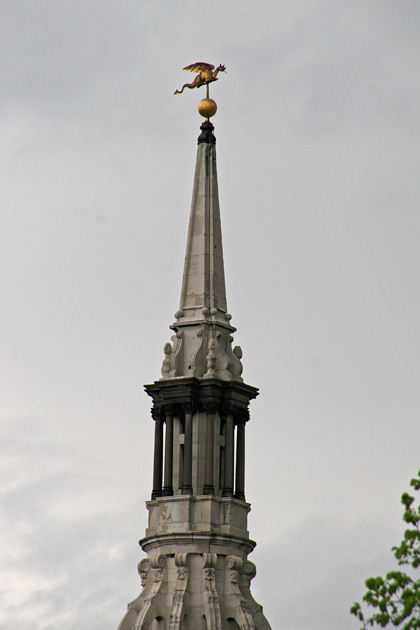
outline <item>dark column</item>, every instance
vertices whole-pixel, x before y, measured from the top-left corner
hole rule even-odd
[[[164,484],[162,495],[165,496],[172,496],[173,494],[173,418],[171,412],[167,412],[166,415],[165,455]]]
[[[203,490],[203,494],[208,495],[214,494],[214,412],[208,412],[207,415],[206,440],[206,449],[205,472],[205,481]]]
[[[225,497],[233,497],[234,464],[234,423],[232,414],[228,414],[226,417],[225,446],[225,467],[224,484],[222,496]]]
[[[237,439],[236,462],[236,481],[235,498],[245,501],[245,430],[245,420],[238,420],[237,425]]]
[[[155,433],[154,456],[153,488],[151,496],[152,500],[162,496],[162,481],[163,447],[163,421],[160,415],[155,418]]]
[[[191,411],[186,411],[185,414],[184,452],[183,473],[182,494],[192,494],[192,415]]]

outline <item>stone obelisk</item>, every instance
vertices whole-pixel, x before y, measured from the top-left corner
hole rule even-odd
[[[138,565],[142,588],[140,595],[130,603],[118,630],[270,630],[270,626],[250,592],[250,584],[256,573],[256,567],[247,557],[255,546],[247,531],[247,517],[250,507],[245,498],[245,430],[249,415],[249,402],[259,394],[257,389],[244,383],[242,376],[242,352],[239,346],[232,347],[234,329],[227,307],[216,164],[216,142],[210,118],[218,108],[208,96],[200,102],[199,111],[206,119],[200,129],[184,270],[179,311],[175,312],[171,341],[165,344],[161,378],[144,388],[153,401],[152,414],[155,427],[152,499],[146,503],[150,518],[145,536],[139,543],[147,555]]]

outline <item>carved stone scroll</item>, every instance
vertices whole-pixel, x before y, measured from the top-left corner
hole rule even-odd
[[[246,601],[247,607],[252,616],[256,630],[271,630],[271,627],[263,613],[262,606],[255,601],[250,591],[250,586],[251,580],[256,576],[256,567],[254,563],[248,560],[243,563],[242,572],[244,577],[241,583],[241,591]]]
[[[182,620],[184,613],[184,600],[187,589],[188,579],[188,553],[179,553],[175,555],[175,564],[177,568],[177,580],[173,597],[169,623],[169,630],[180,630]]]
[[[220,607],[216,588],[215,577],[215,572],[217,561],[217,554],[211,553],[204,553],[203,558],[204,588],[203,597],[204,612],[207,620],[207,630],[222,630]]]
[[[234,556],[228,556],[226,560],[226,566],[228,570],[229,579],[226,585],[226,597],[231,600],[231,605],[235,612],[234,617],[241,630],[255,630],[256,627],[252,617],[248,609],[247,602],[243,596],[240,589],[240,574],[243,568],[243,561],[240,557]]]
[[[203,334],[205,328],[201,327],[196,330],[196,334],[197,338],[195,347],[193,352],[191,358],[188,370],[191,375],[195,377],[197,369],[199,369],[200,361],[200,357],[201,351],[203,344]],[[202,376],[199,373],[198,376]]]
[[[139,613],[143,608],[145,604],[147,593],[147,577],[150,570],[150,562],[148,558],[143,558],[138,565],[138,572],[140,576],[142,589],[141,593],[137,598],[128,604],[128,609],[121,622],[117,630],[132,630],[135,626]]]
[[[153,576],[154,582],[158,582],[162,581],[164,568],[166,567],[166,559],[165,555],[161,554],[151,558],[151,566],[153,570]]]
[[[243,570],[248,588],[250,587],[251,580],[255,577],[256,573],[256,567],[254,563],[248,560],[247,561],[243,563]]]
[[[173,342],[173,351],[171,357],[171,364],[170,377],[173,378],[179,375],[180,370],[180,366],[183,344],[183,331],[178,331],[171,339]]]
[[[135,623],[134,630],[144,630],[156,616],[155,603],[162,585],[163,575],[166,564],[166,559],[165,555],[161,554],[150,558],[150,565],[153,572],[153,581],[141,607]]]
[[[147,558],[145,558],[139,562],[138,567],[138,572],[140,576],[141,582],[141,586],[144,588],[146,584],[148,574],[150,570],[150,560]]]

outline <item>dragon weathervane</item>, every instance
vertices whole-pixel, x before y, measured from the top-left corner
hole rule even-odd
[[[173,94],[181,94],[185,88],[193,89],[206,85],[206,98],[200,101],[198,108],[199,113],[208,120],[217,112],[217,105],[214,100],[209,98],[209,84],[217,80],[218,72],[226,72],[226,67],[220,64],[215,70],[214,65],[202,62],[197,62],[184,68],[184,70],[198,73],[192,82],[184,84],[180,90],[176,90]]]

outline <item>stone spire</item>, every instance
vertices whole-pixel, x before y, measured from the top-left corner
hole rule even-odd
[[[193,189],[191,211],[180,305],[180,310],[184,311],[186,319],[199,309],[198,315],[202,319],[202,308],[209,310],[215,308],[221,314],[223,322],[227,309],[224,270],[216,162],[216,154],[215,137],[213,133],[214,127],[209,121],[202,124],[203,131],[198,140],[197,158]]]
[[[230,325],[231,316],[227,310],[218,188],[214,128],[210,121],[205,121],[201,127],[202,132],[199,136],[184,271],[179,310],[175,314],[176,322],[171,327],[175,333],[172,339],[172,344],[167,343],[164,348],[164,358],[162,366],[162,380],[184,376],[193,376],[199,378],[216,377],[225,381],[235,380],[242,382],[242,349],[238,346],[232,350],[233,333],[236,329]]]
[[[245,501],[245,426],[249,418],[249,402],[259,394],[257,389],[243,383],[240,347],[232,348],[234,328],[230,324],[231,317],[227,312],[213,126],[208,119],[202,124],[199,138],[180,307],[175,315],[172,342],[165,344],[161,378],[144,388],[153,400],[152,415],[155,425],[152,499],[147,502],[149,521],[145,536],[139,543],[147,556],[138,565],[142,588],[139,596],[130,603],[118,630],[271,630],[260,605],[251,596],[250,583],[256,573],[255,565],[246,558],[256,545],[249,537],[246,519],[251,506]]]

